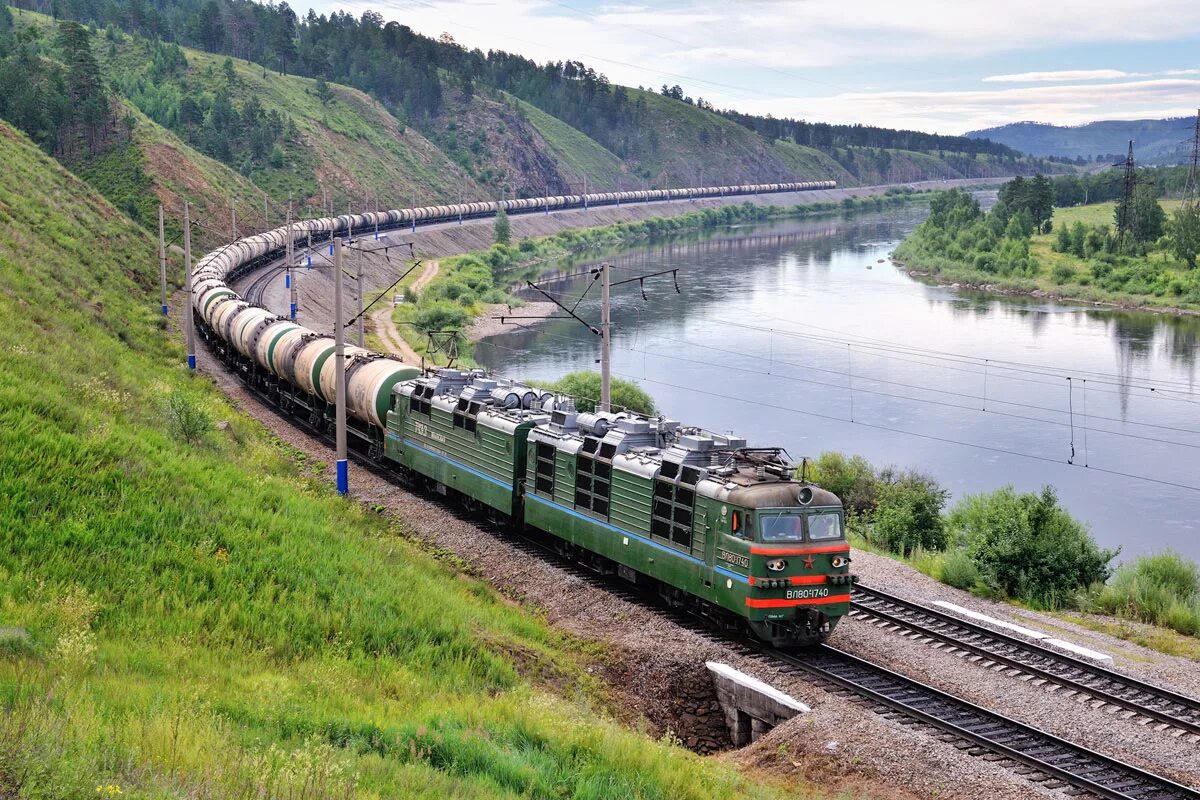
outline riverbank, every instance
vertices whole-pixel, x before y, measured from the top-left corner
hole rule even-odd
[[[1113,217],[1114,202],[1085,206],[1054,209],[1052,232],[1029,236],[1025,255],[1010,271],[976,250],[973,242],[963,244],[961,235],[948,236],[946,231],[920,226],[896,248],[892,261],[912,277],[931,284],[1011,296],[1022,296],[1108,308],[1179,315],[1200,315],[1200,270],[1191,270],[1161,250],[1150,250],[1147,255],[1134,257],[1103,252],[1099,233],[1085,251],[1081,240],[1090,233],[1106,230]],[[1160,203],[1168,213],[1178,206],[1178,201],[1167,200]],[[1074,253],[1067,250],[1073,233],[1080,241]]]
[[[948,188],[995,187],[1004,178],[932,181],[731,198],[711,198],[556,211],[546,214],[510,215],[511,238],[513,242],[544,237],[574,229],[598,228],[651,219],[667,219],[706,210],[742,205],[748,202],[765,207],[815,206],[829,204],[840,205],[843,201],[885,196],[889,191],[930,191]],[[361,255],[364,286],[372,287],[367,296],[372,297],[391,286],[414,262],[422,263],[489,249],[494,243],[492,219],[475,219],[422,226],[380,234],[377,252]],[[296,272],[299,322],[315,329],[330,329],[333,320],[332,285],[327,270],[308,269]],[[281,274],[266,287],[262,302],[265,307],[285,313],[290,305],[289,291]],[[239,291],[260,275],[255,271],[239,279],[233,287]],[[415,281],[420,272],[419,267],[407,280]],[[360,262],[357,256],[351,268],[357,269]]]
[[[762,206],[749,203],[694,211],[667,218],[653,218],[579,230],[569,229],[547,236],[521,239],[518,245],[494,244],[489,248],[443,259],[441,273],[421,294],[396,309],[392,318],[401,336],[422,356],[429,356],[427,330],[460,329],[459,358],[470,362],[470,345],[482,338],[514,330],[514,326],[537,325],[531,318],[544,317],[557,308],[552,302],[521,300],[509,294],[511,288],[522,281],[547,276],[547,265],[571,264],[571,259],[593,261],[606,253],[665,236],[719,231],[739,225],[877,211],[926,200],[931,192],[892,188],[881,195],[843,198],[840,202],[822,201],[789,206]],[[729,232],[730,237],[742,237],[742,232]]]

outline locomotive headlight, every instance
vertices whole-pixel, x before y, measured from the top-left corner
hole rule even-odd
[[[847,565],[850,561],[847,557],[837,556],[831,560],[831,565],[835,568],[840,568]]]
[[[772,571],[783,571],[787,566],[788,562],[783,559],[771,559],[766,562],[766,567]]]

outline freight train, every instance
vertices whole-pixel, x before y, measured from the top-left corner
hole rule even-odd
[[[841,502],[834,494],[796,478],[780,448],[749,447],[743,439],[632,412],[579,412],[571,398],[490,376],[479,370],[421,369],[390,356],[344,345],[348,434],[357,453],[407,475],[413,482],[548,537],[561,553],[633,582],[653,586],[672,606],[692,606],[727,623],[748,626],[757,636],[777,646],[801,646],[823,641],[848,609],[853,581]],[[245,301],[228,284],[234,275],[278,258],[285,248],[286,227],[242,239],[199,260],[192,273],[192,312],[197,329],[213,351],[276,407],[322,432],[332,431],[337,376],[334,339]],[[292,236],[320,241],[356,228],[406,226],[412,221],[457,217],[456,208],[503,207],[503,202],[404,210],[295,223]],[[681,197],[829,188],[824,183],[668,191]],[[583,197],[507,201],[514,210],[582,206]],[[600,205],[612,194],[589,195],[588,205]],[[646,191],[623,194],[623,202],[637,201]]]

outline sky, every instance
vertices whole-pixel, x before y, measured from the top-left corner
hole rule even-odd
[[[702,97],[720,108],[838,123],[863,123],[952,134],[1023,120],[1071,125],[1099,119],[1131,119],[1194,115],[1200,103],[1200,0],[1007,0],[1000,2],[933,0],[697,0],[693,2],[606,2],[590,0],[316,0],[309,5],[318,13],[374,11],[435,38],[444,32],[466,47],[513,51],[538,61],[579,59],[619,84],[652,87],[679,84],[690,97]],[[293,0],[294,9],[307,10],[303,0]]]

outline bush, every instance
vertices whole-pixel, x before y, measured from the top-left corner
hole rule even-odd
[[[168,428],[174,436],[190,444],[198,443],[211,428],[211,419],[197,398],[180,390],[174,390],[167,399],[164,410]]]
[[[881,472],[878,480],[873,532],[871,538],[873,543],[899,554],[908,555],[916,548],[938,551],[944,550],[948,542],[946,526],[941,514],[949,493],[930,476],[912,471],[900,473],[889,468]]]
[[[496,244],[508,245],[511,238],[511,228],[509,218],[504,209],[498,210],[494,219],[494,240]]]
[[[1158,554],[1141,556],[1134,561],[1118,568],[1111,583],[1104,587],[1096,599],[1096,606],[1103,612],[1169,627],[1185,635],[1200,635],[1200,572],[1196,564],[1174,553],[1166,552]]]
[[[413,321],[415,327],[423,334],[427,334],[433,331],[441,331],[461,328],[469,319],[469,313],[462,307],[448,302],[441,301],[428,304],[419,308]]]
[[[601,393],[600,374],[592,371],[578,371],[566,375],[557,381],[547,385],[540,383],[536,383],[551,391],[569,395],[575,398],[577,410],[587,412],[594,411]],[[634,382],[613,377],[611,384],[612,404],[615,410],[622,408],[649,415],[656,413],[652,398]]]
[[[1051,276],[1054,282],[1058,285],[1065,284],[1073,279],[1075,272],[1073,268],[1066,264],[1058,264],[1053,268]]]
[[[939,568],[938,579],[949,585],[962,590],[970,590],[979,582],[980,576],[978,569],[965,549],[956,548],[951,550],[944,555]]]
[[[952,511],[948,520],[951,531],[966,542],[967,551],[979,571],[981,581],[993,594],[1016,598],[1031,605],[1052,608],[1067,605],[1078,591],[1110,576],[1108,564],[1118,552],[1099,548],[1084,525],[1074,519],[1059,505],[1054,489],[1047,485],[1040,494],[1018,493],[1010,486],[991,493],[966,497]]]
[[[875,507],[877,480],[874,469],[866,459],[858,455],[849,457],[834,451],[827,451],[808,464],[806,478],[835,494],[841,499],[846,510],[858,514],[866,514]]]

